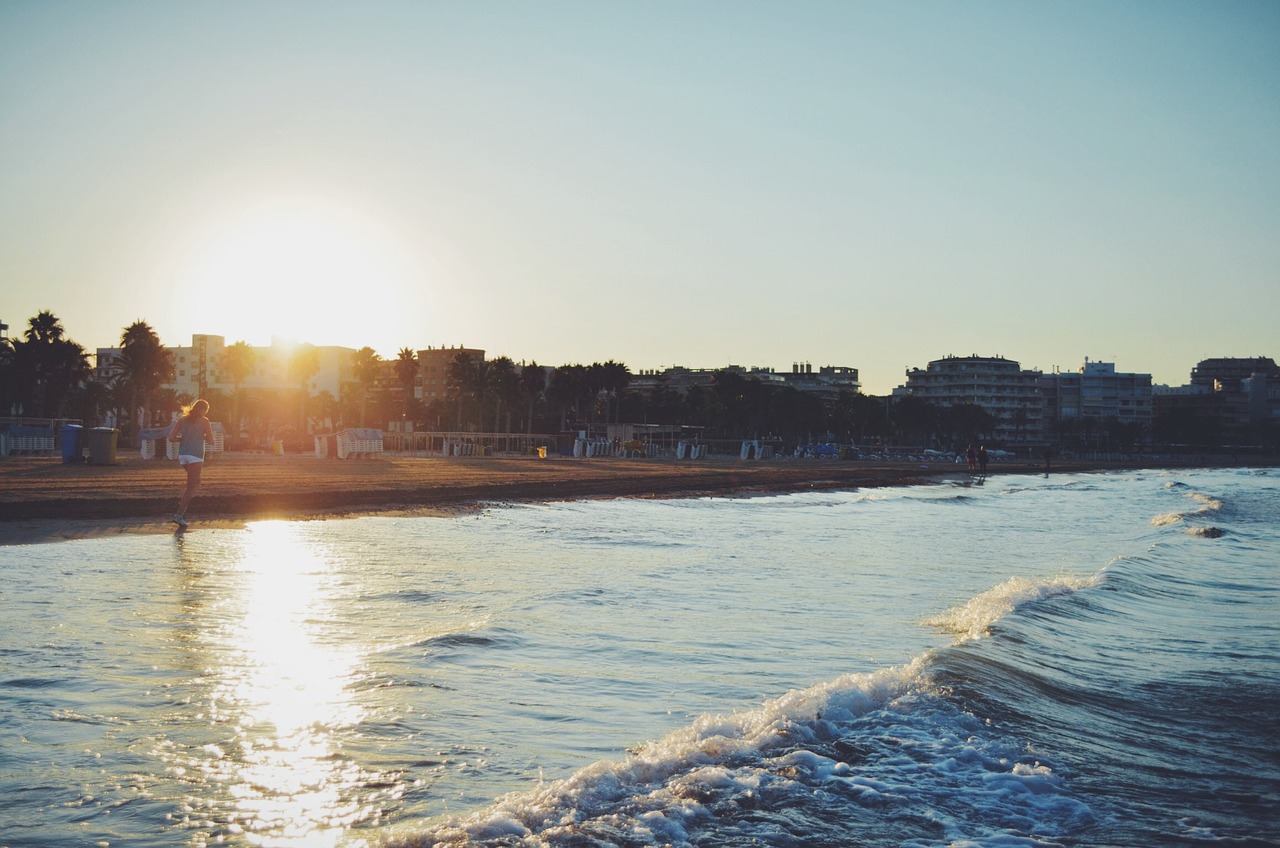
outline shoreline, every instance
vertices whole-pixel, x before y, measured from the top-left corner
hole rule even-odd
[[[787,458],[761,461],[716,458],[703,460],[529,457],[448,458],[391,454],[364,460],[319,459],[308,455],[279,456],[231,453],[209,460],[190,511],[191,529],[242,528],[252,521],[275,519],[312,520],[379,515],[447,515],[463,513],[487,503],[551,502],[599,498],[652,498],[755,495],[818,490],[842,490],[969,481],[973,479],[963,465],[943,462],[840,461]],[[127,534],[173,533],[175,528],[169,520],[184,481],[176,462],[143,459],[135,452],[119,452],[116,465],[64,464],[56,457],[11,457],[0,460],[0,545],[31,544]],[[1204,468],[1206,462],[1055,460],[1050,473],[1073,473],[1144,468]],[[989,466],[989,476],[1045,473],[1043,465],[1002,461]],[[1274,459],[1259,458],[1228,465],[1274,465]]]

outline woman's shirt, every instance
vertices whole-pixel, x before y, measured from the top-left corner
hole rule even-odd
[[[187,416],[177,422],[181,429],[181,435],[178,452],[180,456],[193,456],[204,460],[205,442],[205,435],[203,425]]]

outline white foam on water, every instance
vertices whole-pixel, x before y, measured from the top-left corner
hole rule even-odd
[[[1152,518],[1150,523],[1154,526],[1160,527],[1175,524],[1196,516],[1200,516],[1221,510],[1224,503],[1219,499],[1204,493],[1192,491],[1183,492],[1184,497],[1199,504],[1199,508],[1188,511],[1174,511],[1158,515]],[[1185,484],[1177,483],[1166,483],[1166,488],[1186,489]]]
[[[1216,498],[1206,494],[1197,492],[1186,493],[1188,498],[1201,504],[1200,512],[1220,510],[1223,505],[1222,501]]]
[[[611,826],[625,831],[630,839],[656,844],[685,841],[687,821],[708,815],[697,798],[710,789],[730,787],[736,792],[752,791],[754,783],[766,778],[757,768],[733,768],[730,763],[759,760],[773,750],[793,746],[813,733],[813,723],[847,723],[908,693],[920,681],[927,654],[904,666],[882,669],[873,673],[851,674],[769,700],[756,709],[723,715],[704,715],[691,724],[635,749],[625,760],[596,762],[568,777],[499,799],[493,806],[468,816],[444,820],[430,829],[387,844],[415,848],[419,846],[467,845],[505,839],[530,839],[533,845],[566,833],[586,818],[609,817]],[[786,757],[815,758],[828,770],[837,768],[833,760],[794,751]]]
[[[1013,577],[966,602],[925,620],[926,624],[956,635],[961,642],[982,638],[989,635],[991,626],[1021,606],[1048,598],[1071,593],[1098,584],[1101,579],[1100,574],[1087,577],[1062,575],[1052,578],[1036,580],[1020,577]]]

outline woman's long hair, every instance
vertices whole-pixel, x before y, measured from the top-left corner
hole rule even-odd
[[[196,399],[189,404],[182,407],[183,418],[189,418],[193,412],[197,411],[201,414],[207,414],[209,409],[209,405],[207,401],[203,399]]]

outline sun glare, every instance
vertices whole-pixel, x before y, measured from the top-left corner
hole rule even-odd
[[[197,331],[264,344],[276,336],[319,344],[372,345],[367,328],[388,322],[387,304],[400,302],[415,289],[413,265],[402,246],[377,222],[354,208],[325,199],[294,197],[260,201],[241,208],[201,235],[183,258],[182,281],[173,298],[178,309],[191,308],[199,313]],[[184,307],[183,293],[200,293]]]
[[[366,814],[357,798],[364,775],[335,751],[334,732],[359,722],[362,714],[349,688],[362,661],[358,652],[344,645],[330,623],[330,563],[293,526],[284,522],[260,522],[244,534],[245,543],[239,568],[241,595],[227,599],[227,627],[210,635],[227,663],[211,671],[217,681],[214,702],[224,721],[240,733],[233,741],[239,758],[219,757],[205,765],[227,789],[235,807],[228,817],[269,845],[321,846],[336,844],[346,828]]]

